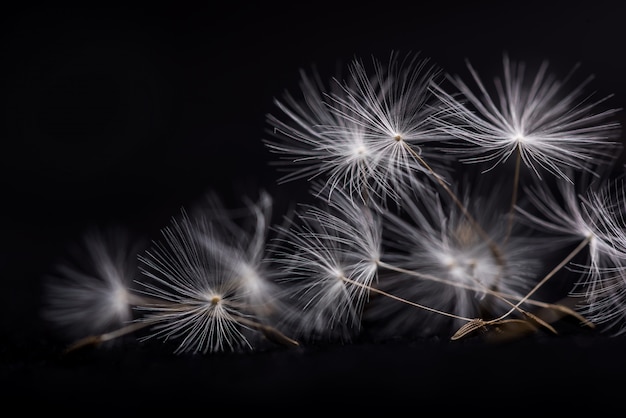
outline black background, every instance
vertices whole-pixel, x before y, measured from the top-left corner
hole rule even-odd
[[[245,355],[173,356],[169,346],[131,342],[109,351],[87,350],[70,357],[60,355],[61,346],[48,335],[39,318],[41,278],[90,225],[122,224],[142,236],[153,238],[179,209],[199,199],[208,190],[217,191],[227,203],[263,188],[273,193],[278,214],[292,202],[307,198],[303,183],[276,185],[278,175],[268,163],[272,157],[261,143],[273,98],[297,89],[298,71],[314,67],[327,76],[354,57],[387,56],[391,50],[419,52],[450,73],[465,72],[465,57],[484,75],[499,73],[503,52],[533,64],[547,58],[554,72],[563,74],[580,61],[580,74],[595,74],[593,85],[600,95],[615,94],[610,104],[622,108],[626,97],[626,8],[617,2],[486,2],[382,3],[345,5],[334,3],[241,4],[236,3],[194,6],[175,3],[137,7],[61,7],[27,6],[2,9],[0,31],[0,124],[2,143],[0,150],[0,247],[0,353],[3,385],[0,409],[14,402],[17,406],[84,410],[85,415],[125,408],[140,411],[197,410],[206,414],[227,408],[294,415],[309,410],[382,411],[403,410],[416,415],[435,409],[497,414],[539,410],[576,411],[621,408],[626,340],[574,331],[557,336],[539,335],[512,343],[492,345],[479,341],[404,341],[280,349]]]

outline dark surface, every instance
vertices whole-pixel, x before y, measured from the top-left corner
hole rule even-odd
[[[624,366],[622,352],[625,340],[609,340],[593,337],[562,337],[526,340],[504,345],[487,345],[477,341],[465,341],[451,344],[447,341],[424,341],[353,344],[342,346],[272,350],[248,355],[223,354],[205,357],[171,356],[163,346],[133,346],[111,351],[85,352],[64,358],[38,354],[11,362],[3,392],[5,401],[28,409],[49,408],[62,411],[83,412],[99,416],[117,411],[140,412],[196,411],[206,408],[215,411],[256,411],[287,416],[304,411],[329,412],[335,409],[354,413],[425,411],[466,412],[511,416],[550,411],[566,414],[607,413],[619,408]],[[42,352],[47,353],[50,347],[42,347]]]
[[[0,40],[2,62],[0,122],[2,141],[0,182],[2,189],[0,244],[0,356],[3,387],[0,408],[12,404],[29,409],[35,406],[82,410],[86,416],[114,410],[151,411],[198,410],[208,415],[225,407],[287,416],[308,410],[380,411],[402,409],[409,415],[424,415],[430,407],[490,415],[542,411],[577,412],[621,408],[626,340],[569,330],[560,336],[540,335],[505,344],[490,344],[480,339],[453,342],[443,340],[372,342],[272,350],[246,355],[174,356],[168,346],[130,342],[109,350],[88,350],[63,357],[61,346],[49,336],[39,318],[41,278],[90,225],[122,224],[152,239],[177,211],[209,190],[217,190],[228,202],[263,187],[275,196],[278,214],[292,202],[304,197],[302,184],[276,185],[277,174],[267,164],[271,157],[261,143],[273,97],[297,88],[298,70],[313,67],[334,76],[335,65],[356,56],[387,55],[390,50],[419,51],[449,72],[463,72],[466,57],[482,72],[500,71],[502,52],[532,62],[547,58],[555,70],[564,72],[580,61],[582,74],[595,73],[599,95],[615,93],[612,104],[622,108],[626,97],[626,62],[624,52],[626,8],[618,3],[590,2],[488,2],[406,7],[402,3],[340,8],[333,4],[193,7],[108,8],[30,7],[3,9]]]

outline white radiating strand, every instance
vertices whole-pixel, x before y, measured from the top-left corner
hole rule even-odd
[[[606,250],[608,254],[604,255],[599,261],[592,259],[585,263],[578,263],[572,270],[578,271],[584,279],[570,293],[581,300],[578,306],[579,311],[589,320],[602,327],[602,331],[615,335],[623,334],[626,329],[626,213],[626,194],[622,177],[605,183],[599,190],[589,190],[581,197],[581,201],[596,232],[611,247]]]
[[[592,292],[603,280],[605,268],[619,262],[620,254],[615,249],[609,230],[616,214],[614,204],[607,196],[609,184],[605,179],[597,180],[585,175],[577,175],[569,171],[568,176],[574,182],[559,180],[556,187],[550,187],[544,182],[535,182],[533,186],[525,188],[525,194],[530,205],[528,209],[515,208],[521,216],[517,219],[522,223],[536,229],[550,238],[552,248],[563,248],[589,240],[584,252],[585,268],[579,269],[580,277],[572,284],[573,288],[583,287],[586,292]],[[571,262],[570,267],[575,268],[576,264]]]
[[[488,170],[505,161],[518,151],[525,166],[541,179],[543,170],[570,181],[564,168],[593,171],[596,165],[612,162],[621,144],[617,141],[620,127],[619,123],[610,119],[621,109],[602,109],[601,106],[611,95],[593,101],[590,97],[582,97],[590,78],[571,88],[566,87],[572,74],[561,80],[547,73],[547,62],[543,63],[532,78],[527,77],[525,64],[512,62],[505,53],[503,60],[504,79],[495,78],[496,94],[491,94],[469,61],[467,65],[475,85],[474,89],[457,75],[447,77],[457,92],[449,93],[440,85],[433,85],[433,91],[444,105],[444,110],[437,116],[437,121],[444,132],[460,140],[460,144],[453,143],[447,150],[467,163],[489,163]]]
[[[491,290],[506,296],[509,301],[516,302],[535,284],[540,265],[533,252],[533,240],[516,229],[507,238],[506,205],[500,202],[501,190],[495,185],[488,186],[494,193],[484,194],[484,190],[476,190],[468,182],[456,190],[465,206],[492,241],[486,240],[455,203],[443,195],[432,194],[429,199],[411,197],[410,191],[403,198],[402,212],[385,212],[383,217],[385,253],[383,267],[379,274],[379,287],[386,292],[439,311],[470,318],[494,316],[508,311],[509,305],[490,295]],[[448,317],[422,312],[402,303],[378,297],[368,311],[368,319],[376,321],[385,336],[445,335],[464,323],[450,321]]]
[[[451,137],[433,125],[432,117],[439,109],[429,85],[438,81],[439,71],[418,54],[402,57],[392,53],[386,67],[380,60],[372,59],[372,71],[360,60],[354,59],[349,67],[348,81],[335,80],[329,89],[319,81],[319,75],[312,79],[303,74],[301,88],[304,99],[298,100],[288,93],[282,101],[275,100],[281,116],[269,115],[268,120],[273,138],[265,141],[270,150],[280,155],[290,172],[280,180],[287,181],[301,178],[321,180],[323,186],[319,191],[329,198],[337,187],[347,189],[351,197],[360,200],[365,196],[371,201],[384,204],[388,198],[396,201],[399,190],[405,186],[407,178],[420,173],[433,174],[423,163],[424,161],[440,175],[444,175],[446,166],[450,159],[445,153],[429,151],[429,145]]]
[[[239,229],[220,204],[213,202],[209,207],[213,211],[190,218],[184,211],[180,219],[173,219],[170,225],[163,229],[163,241],[155,243],[140,259],[146,280],[140,282],[146,295],[156,300],[138,307],[145,315],[142,320],[154,323],[152,333],[141,339],[157,338],[179,340],[179,345],[174,352],[203,352],[236,351],[253,349],[258,336],[256,325],[265,323],[267,313],[271,311],[268,304],[275,299],[263,263],[267,227],[264,226],[267,202],[262,199],[261,206],[252,205],[248,208],[256,226],[250,230]]]
[[[91,229],[84,236],[75,259],[68,259],[57,265],[55,272],[44,279],[44,307],[42,312],[43,318],[64,336],[75,339],[105,332],[121,327],[132,319],[132,307],[137,297],[132,289],[133,281],[138,274],[135,258],[140,245],[132,241],[130,235],[120,227],[109,229]]]
[[[277,227],[278,233],[273,252],[273,260],[280,272],[281,281],[286,287],[286,299],[294,308],[286,319],[298,337],[306,340],[327,339],[349,340],[360,331],[362,313],[369,299],[369,288],[376,281],[377,262],[380,257],[381,224],[377,214],[364,205],[353,201],[345,192],[337,190],[330,200],[319,200],[319,206],[303,204],[283,226]]]

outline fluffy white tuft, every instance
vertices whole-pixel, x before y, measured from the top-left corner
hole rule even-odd
[[[178,340],[177,353],[187,352],[196,353],[249,350],[255,347],[272,314],[274,297],[272,285],[263,266],[267,225],[268,196],[264,194],[258,205],[250,204],[247,208],[248,216],[254,220],[252,229],[242,229],[218,201],[211,201],[207,211],[190,218],[185,212],[162,231],[163,241],[157,242],[140,257],[141,270],[146,278],[138,283],[143,287],[142,292],[154,301],[137,306],[145,315],[140,320],[152,323],[152,333],[141,339],[158,338]]]
[[[374,58],[370,68],[357,58],[352,61],[347,82],[334,79],[334,84],[327,89],[317,75],[313,80],[303,73],[301,86],[303,97],[300,101],[287,94],[283,101],[275,101],[282,116],[268,115],[274,138],[265,141],[270,150],[284,158],[290,173],[280,180],[287,181],[301,178],[321,180],[323,185],[319,191],[330,197],[338,187],[347,190],[350,196],[360,200],[364,197],[383,203],[389,198],[397,200],[399,190],[405,186],[407,179],[421,174],[432,175],[444,175],[449,157],[442,153],[429,151],[429,145],[450,137],[435,126],[432,119],[438,108],[430,88],[431,84],[438,82],[439,70],[417,54],[402,57],[392,53],[386,65]]]
[[[617,142],[620,124],[609,119],[620,109],[602,109],[601,106],[610,96],[593,101],[588,97],[582,97],[584,90],[592,77],[573,87],[566,87],[572,74],[561,80],[547,73],[548,65],[545,61],[530,78],[526,73],[526,66],[524,62],[514,63],[505,54],[503,58],[503,79],[495,78],[495,92],[490,92],[468,60],[467,67],[476,86],[472,87],[458,76],[448,77],[456,91],[453,95],[439,85],[432,85],[435,93],[445,106],[437,119],[443,131],[462,141],[462,145],[454,144],[446,150],[461,157],[461,161],[468,163],[491,163],[490,169],[519,152],[524,165],[541,179],[543,170],[556,176],[569,180],[564,168],[571,168],[593,172],[596,165],[613,161],[616,151],[621,145]]]
[[[502,205],[497,188],[492,188],[493,194],[486,195],[470,187],[469,181],[464,191],[459,187],[456,192],[462,193],[461,201],[474,218],[468,218],[458,205],[445,195],[432,194],[429,199],[411,199],[411,191],[404,197],[402,211],[398,213],[389,211],[384,214],[384,242],[386,250],[381,265],[379,289],[403,299],[456,317],[489,319],[507,312],[511,307],[498,296],[514,303],[521,299],[537,280],[540,264],[533,255],[532,240],[515,229],[508,231],[506,205]],[[368,319],[374,323],[384,336],[409,336],[444,335],[464,324],[445,315],[424,310],[384,297],[377,297],[368,312]]]
[[[306,340],[331,339],[349,340],[360,331],[362,314],[370,296],[370,288],[376,280],[377,262],[380,258],[381,226],[377,214],[364,205],[352,201],[348,195],[337,190],[330,201],[325,200],[318,206],[304,205],[282,226],[276,228],[279,234],[274,243],[273,252],[273,262],[280,271],[280,281],[286,288],[285,298],[292,308],[284,321],[296,330],[295,334]]]
[[[43,296],[45,304],[42,312],[43,318],[65,337],[76,339],[106,332],[122,326],[132,320],[132,307],[137,297],[132,290],[133,281],[138,275],[135,257],[139,249],[137,245],[132,243],[128,234],[120,228],[113,228],[109,230],[93,229],[84,235],[81,245],[77,250],[75,259],[67,259],[58,264],[54,274],[46,277]]]

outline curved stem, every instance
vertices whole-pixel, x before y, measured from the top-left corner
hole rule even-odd
[[[413,271],[395,266],[379,260],[377,263],[379,267],[420,278],[456,287],[477,292],[483,292],[491,295],[499,299],[505,303],[513,307],[515,304],[506,298],[519,299],[522,297],[505,294],[501,292],[495,291],[484,286],[470,285],[471,284],[460,283],[430,275]],[[515,308],[522,313],[527,315],[529,314],[518,306]]]
[[[343,276],[342,280],[348,283],[361,287],[370,291],[390,298],[427,311],[435,313],[452,318],[467,321],[472,321],[472,319],[470,318],[459,316],[448,312],[442,311],[423,305],[407,300],[386,292],[371,286],[360,283]]]
[[[592,238],[591,236],[588,236],[575,248],[556,266],[521,299],[517,302],[513,308],[498,318],[486,322],[490,322],[489,323],[498,321],[506,317],[512,313],[517,307],[524,303],[542,286],[561,269],[575,257],[580,251],[587,246]]]
[[[486,232],[461,201],[448,185],[430,166],[414,149],[404,142],[403,143],[406,148],[413,156],[430,174],[434,176],[438,184],[444,189],[478,233],[487,243],[497,264],[502,268],[505,264],[501,251],[499,247]]]
[[[134,322],[110,332],[97,335],[93,335],[85,337],[73,343],[64,350],[65,354],[87,346],[97,345],[123,336],[134,332],[151,324],[151,322],[146,321],[144,322]]]
[[[507,316],[515,310],[518,311],[524,315],[532,317],[534,321],[543,322],[519,307],[524,303],[547,309],[558,311],[575,317],[585,324],[590,327],[594,327],[594,324],[570,308],[557,304],[548,303],[532,299],[530,299],[529,294],[522,296],[511,294],[493,290],[484,286],[479,286],[456,282],[431,275],[417,272],[412,270],[404,269],[379,260],[377,263],[379,267],[405,274],[422,279],[428,280],[476,292],[484,292],[495,297],[513,307],[506,315]],[[514,304],[509,300],[516,300],[520,303]],[[496,320],[503,320],[502,316]]]
[[[141,318],[113,331],[97,335],[88,336],[78,340],[65,349],[66,353],[88,346],[97,345],[132,333],[161,321],[161,315],[157,314],[148,318]],[[258,322],[246,317],[240,316],[233,319],[234,322],[251,329],[261,332],[269,340],[275,343],[290,346],[296,346],[300,344],[296,341],[288,337],[274,327]],[[167,307],[173,310],[184,311],[189,309],[186,305],[153,299],[143,298],[137,296],[137,300],[143,301],[146,305],[163,307]],[[144,302],[150,300],[149,304]]]

